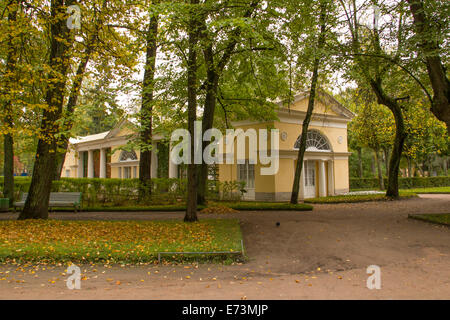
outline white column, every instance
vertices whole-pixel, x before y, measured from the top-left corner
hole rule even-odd
[[[94,178],[94,150],[89,150],[88,153],[88,178]]]
[[[153,147],[151,153],[151,176],[152,178],[156,178],[157,176],[158,164],[157,149],[157,145],[159,145],[155,142],[153,142]]]
[[[102,178],[106,178],[106,150],[107,149],[104,148],[100,149],[100,168],[99,177]]]
[[[325,167],[325,161],[321,160],[319,160],[319,197],[323,197],[326,196],[327,192],[327,183],[326,185],[327,177]]]
[[[169,165],[168,163],[169,178],[176,178],[178,177],[177,166],[176,164],[172,162],[171,155],[172,146],[170,143],[169,150]]]
[[[79,178],[83,178],[84,170],[83,154],[82,152],[78,152],[78,160],[77,177]]]
[[[328,160],[328,195],[333,196],[331,195],[335,195],[334,186],[334,163],[331,159],[329,162]]]

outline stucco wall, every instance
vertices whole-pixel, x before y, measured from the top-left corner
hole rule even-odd
[[[76,178],[77,176],[77,167],[72,167],[78,165],[78,154],[69,146],[68,152],[66,154],[65,161],[62,168],[61,175],[63,177],[67,177],[66,173],[68,169],[70,173],[68,177],[72,178]]]
[[[323,127],[311,125],[309,127],[310,130],[316,130],[320,132],[328,141],[331,145],[333,152],[347,152],[348,149],[347,144],[347,128],[341,128]],[[302,126],[303,125],[291,123],[284,123],[277,121],[274,126],[280,131],[280,138],[283,131],[287,133],[287,137],[285,141],[280,140],[280,150],[292,150],[297,139],[300,134],[301,134]],[[338,137],[342,135],[342,143],[338,143]]]
[[[275,177],[275,187],[277,192],[291,192],[293,183],[295,170],[294,166],[294,162],[296,162],[292,159],[286,159],[280,158],[279,161],[280,168],[277,175]]]
[[[349,175],[348,160],[335,160],[334,163],[334,173],[335,189],[335,193],[337,194],[341,194],[349,191]]]
[[[332,110],[332,108],[328,105],[324,104],[321,100],[321,98],[317,97],[315,101],[314,108],[314,113],[317,114],[322,114],[333,115],[338,116],[338,114]],[[299,101],[291,105],[289,108],[293,110],[306,112],[308,107],[309,100],[310,99],[306,98],[304,99]]]

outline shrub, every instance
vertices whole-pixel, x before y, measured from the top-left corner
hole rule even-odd
[[[62,178],[57,181],[53,181],[52,185],[51,192],[82,192],[83,196],[83,206],[92,207],[109,205],[118,206],[135,205],[138,200],[139,179],[111,179],[89,178]],[[176,202],[186,194],[186,181],[183,179],[171,179],[157,178],[152,180],[152,194],[150,199],[145,199],[144,203],[161,204],[171,204]],[[28,192],[31,182],[31,178],[25,177],[15,177],[15,197],[17,200],[22,192]],[[0,183],[4,179],[0,176]]]
[[[437,177],[419,177],[403,178],[399,178],[399,189],[408,189],[422,187],[439,187],[450,186],[450,176],[439,176]],[[378,178],[350,178],[350,189],[377,189],[379,185]],[[384,181],[386,188],[387,186],[387,178]]]
[[[246,183],[243,181],[227,181],[221,182],[217,181],[216,184],[216,190],[218,190],[218,197],[217,199],[229,201],[237,201],[242,199],[243,195],[246,191],[245,192],[245,187]]]

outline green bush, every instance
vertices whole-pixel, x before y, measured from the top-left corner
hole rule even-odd
[[[238,201],[242,199],[243,195],[246,191],[245,192],[245,187],[246,183],[243,181],[227,181],[221,182],[217,181],[216,184],[216,190],[218,190],[217,198],[212,199],[219,200],[234,201]]]
[[[51,192],[82,192],[83,196],[83,207],[88,207],[127,206],[131,207],[135,206],[138,200],[139,184],[139,179],[121,179],[79,178],[62,178],[57,181],[53,181]],[[169,178],[156,178],[152,180],[152,190],[151,195],[148,199],[144,199],[141,204],[162,205],[178,204],[181,199],[185,199],[187,192],[187,179]],[[227,181],[223,182],[213,181],[208,181],[206,199],[215,200],[240,200],[244,192],[245,182],[235,181]],[[31,177],[15,177],[15,198],[19,199],[21,193],[28,192],[31,182]],[[3,183],[3,177],[0,177],[0,183]]]
[[[305,199],[304,201],[305,203],[320,204],[328,204],[349,203],[367,202],[376,201],[386,201],[391,200],[384,195],[386,194],[372,194],[366,195],[343,195],[323,197]],[[408,191],[400,191],[400,199],[406,199],[416,197],[418,196],[415,193]]]
[[[82,192],[83,196],[83,207],[109,206],[126,206],[135,205],[138,200],[139,179],[111,179],[89,178],[62,178],[57,181],[53,181],[52,185],[51,192]],[[152,194],[149,199],[145,199],[144,203],[158,204],[162,205],[176,203],[180,198],[184,198],[186,193],[186,181],[183,179],[173,179],[157,178],[152,180]],[[28,192],[31,182],[31,178],[25,177],[15,177],[15,199],[20,198],[20,194],[24,192]],[[2,183],[3,177],[0,177],[0,183]]]
[[[399,189],[407,189],[425,187],[441,187],[450,186],[450,176],[439,176],[437,177],[419,177],[403,178],[399,178]],[[350,178],[350,190],[361,189],[378,189],[379,185],[379,182],[377,178]],[[387,187],[387,179],[384,179],[385,187]]]

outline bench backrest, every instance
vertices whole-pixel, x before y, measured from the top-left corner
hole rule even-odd
[[[63,201],[70,202],[76,204],[80,204],[81,202],[81,197],[82,193],[80,192],[54,192],[50,193],[50,202],[55,201]],[[21,201],[26,201],[28,194],[29,193],[24,193],[23,192]]]

